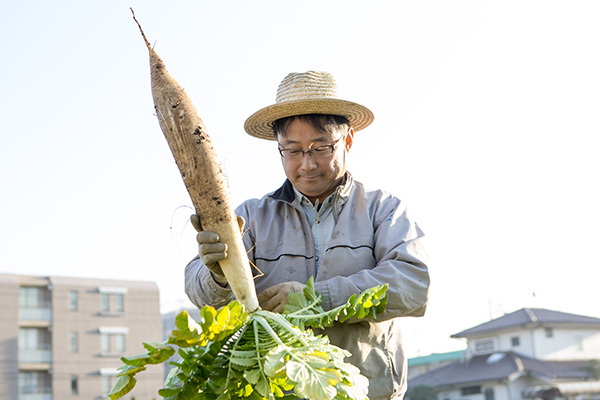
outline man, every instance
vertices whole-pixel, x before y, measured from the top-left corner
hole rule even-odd
[[[389,284],[389,301],[385,312],[376,319],[335,325],[324,331],[332,343],[351,352],[352,356],[347,360],[358,367],[369,380],[369,399],[401,399],[406,390],[406,363],[403,352],[399,323],[402,316],[422,316],[426,308],[429,280],[422,243],[423,233],[408,216],[403,202],[382,190],[368,190],[347,172],[346,153],[351,149],[355,132],[368,126],[373,120],[373,114],[364,106],[337,98],[334,78],[325,72],[290,73],[279,85],[276,103],[253,114],[245,123],[245,130],[252,136],[277,141],[282,163],[287,179],[282,187],[260,199],[247,200],[236,210],[250,261],[256,266],[255,284],[262,309],[281,312],[289,293],[302,290],[305,282],[313,275],[316,289],[324,297],[323,308],[327,310],[345,303],[351,295],[381,284]],[[198,235],[199,255],[185,268],[186,291],[191,301],[199,307],[208,304],[219,307],[234,299],[218,264],[226,255],[227,243],[220,243],[217,233],[200,231]],[[197,216],[191,219],[198,230]]]

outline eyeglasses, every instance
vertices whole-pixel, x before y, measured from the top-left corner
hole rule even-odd
[[[279,148],[279,152],[281,156],[287,160],[299,160],[303,159],[305,154],[307,154],[317,159],[324,158],[329,156],[333,153],[334,149],[337,144],[344,136],[343,136],[331,144],[316,147],[305,151],[298,149],[283,149]]]

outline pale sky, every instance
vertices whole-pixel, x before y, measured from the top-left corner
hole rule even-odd
[[[536,307],[600,317],[598,291],[600,206],[598,140],[600,129],[600,1],[481,1],[354,1],[350,0],[288,1],[25,1],[4,1],[0,6],[0,127],[1,141],[0,272],[8,273],[157,281],[163,311],[189,305],[183,290],[183,268],[196,251],[194,232],[187,222],[191,203],[153,111],[147,51],[129,10],[132,6],[147,36],[175,79],[187,90],[205,124],[228,175],[234,203],[278,189],[285,178],[274,142],[250,138],[243,130],[243,123],[250,114],[274,102],[277,85],[287,73],[314,69],[335,74],[342,96],[371,108],[376,118],[372,126],[358,133],[349,156],[349,171],[369,186],[382,188],[400,197],[428,237],[432,281],[430,307],[425,317],[405,319],[405,347],[409,357],[462,349],[465,344],[448,336],[522,307]]]

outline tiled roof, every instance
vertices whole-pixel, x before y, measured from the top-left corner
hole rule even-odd
[[[408,366],[414,366],[428,364],[443,362],[448,361],[453,361],[461,358],[464,351],[460,350],[461,351],[457,351],[442,353],[435,353],[425,356],[416,357],[408,359]]]
[[[485,323],[452,335],[451,337],[456,338],[467,337],[493,331],[499,331],[531,324],[553,327],[563,325],[592,326],[596,326],[600,327],[600,318],[590,317],[544,309],[532,308],[524,308]]]
[[[409,380],[409,386],[424,385],[438,387],[488,381],[495,381],[507,379],[515,374],[528,372],[554,379],[583,379],[590,378],[590,374],[586,371],[587,361],[554,362],[550,361],[540,361],[512,352],[506,352],[474,357],[467,362],[457,361],[445,366],[438,368],[417,376]]]

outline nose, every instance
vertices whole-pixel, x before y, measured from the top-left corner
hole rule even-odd
[[[308,152],[304,154],[303,155],[301,166],[302,170],[312,170],[316,168],[317,164],[313,155],[312,152]]]

